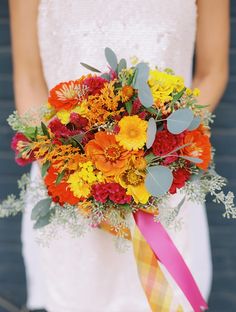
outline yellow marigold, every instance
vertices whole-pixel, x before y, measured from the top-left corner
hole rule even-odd
[[[132,116],[126,116],[121,119],[118,124],[120,129],[119,133],[116,135],[116,139],[119,143],[123,147],[128,150],[132,150],[137,151],[137,150],[142,148],[146,142],[147,138],[147,121],[143,120],[136,115]]]
[[[162,103],[168,102],[172,100],[172,96],[171,95],[173,91],[177,92],[181,91],[184,87],[184,81],[182,77],[169,74],[165,72],[158,71],[157,69],[153,70],[150,70],[148,83],[149,83],[154,100],[155,101],[159,101]]]
[[[79,165],[79,170],[70,175],[68,180],[67,182],[69,185],[70,190],[73,192],[74,196],[81,197],[88,197],[90,194],[91,185],[98,182],[103,182],[104,178],[101,172],[94,171],[94,167],[91,161],[87,161],[87,162],[80,164]]]

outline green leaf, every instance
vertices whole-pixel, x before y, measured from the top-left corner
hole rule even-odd
[[[27,138],[32,139],[36,138],[35,137],[35,132],[37,128],[38,127],[28,127],[24,130],[24,134]]]
[[[133,104],[132,101],[129,101],[125,103],[126,109],[129,115],[131,114]]]
[[[191,110],[188,108],[182,108],[184,109],[179,109],[172,113],[167,119],[167,125],[168,131],[174,134],[179,134],[181,133],[188,128],[192,121],[194,117],[192,110]]]
[[[94,72],[101,73],[101,71],[85,63],[81,62],[80,63],[81,65],[87,69]]]
[[[182,97],[185,91],[185,88],[183,89],[179,92],[174,95],[172,101],[173,102],[175,103],[176,102]]]
[[[152,107],[148,107],[150,108],[146,108],[147,111],[152,114],[155,115],[159,116],[160,115],[160,111],[159,111]]]
[[[150,72],[149,66],[145,63],[142,62],[136,65],[136,75],[135,79],[133,83],[134,88],[138,89],[142,88],[145,83],[146,85],[149,75],[149,70]]]
[[[157,157],[152,153],[150,153],[148,154],[144,157],[147,163],[149,163],[154,159]]]
[[[46,126],[43,122],[41,122],[41,126],[43,134],[47,136],[49,139],[50,137],[50,135]]]
[[[145,106],[147,108],[151,107],[153,104],[153,97],[150,89],[147,83],[143,83],[142,87],[140,84],[138,91],[138,96],[143,106]]]
[[[38,218],[33,227],[35,229],[39,229],[46,226],[46,225],[50,224],[50,219],[52,215],[53,211],[49,211],[45,216],[41,217]]]
[[[52,201],[52,199],[50,198],[44,198],[37,203],[32,210],[31,215],[31,220],[36,220],[40,217],[44,217],[49,212]]]
[[[113,50],[108,47],[106,47],[105,50],[105,56],[108,63],[113,70],[116,71],[118,63],[116,54],[115,54]]]
[[[62,171],[62,172],[57,175],[57,178],[55,183],[56,185],[60,184],[60,183],[62,180],[65,174],[65,170]]]
[[[162,166],[155,166],[151,167],[147,167],[147,173],[148,171],[145,181],[145,185],[149,193],[156,197],[159,196],[163,195],[168,192],[172,184],[173,180],[173,175],[171,171],[168,167]]]
[[[203,160],[199,158],[187,156],[183,156],[181,155],[180,157],[194,163],[199,164],[203,162]]]
[[[122,70],[127,68],[127,64],[126,60],[122,58],[119,63],[118,66],[118,73],[122,71]]]
[[[192,131],[193,130],[194,130],[199,127],[199,126],[201,122],[201,117],[199,116],[195,116],[192,121],[188,128],[188,130]]]
[[[41,171],[42,178],[43,176],[44,178],[46,174],[48,169],[49,169],[50,165],[51,165],[50,161],[47,160],[42,166]]]
[[[100,75],[100,77],[106,80],[110,81],[110,75],[107,73],[102,73],[104,74]]]
[[[147,140],[146,145],[147,149],[151,148],[151,146],[152,146],[155,139],[157,130],[157,126],[155,121],[154,118],[150,118],[148,122],[147,136]]]

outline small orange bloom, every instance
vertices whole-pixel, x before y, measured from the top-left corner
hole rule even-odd
[[[99,132],[95,134],[95,139],[91,140],[85,147],[85,151],[87,156],[94,162],[97,169],[101,170],[104,174],[108,176],[112,176],[120,173],[122,169],[126,166],[127,160],[130,155],[130,152],[121,147],[116,140],[115,135],[104,132]]]
[[[78,80],[65,82],[60,83],[50,90],[50,92],[48,100],[49,104],[57,111],[64,110],[70,110],[81,102],[86,96],[88,92],[88,87],[83,84],[83,79],[87,77],[83,76]]]
[[[124,86],[123,86],[121,90],[122,102],[125,102],[129,100],[133,95],[134,94],[134,90],[132,86],[126,85]]]
[[[199,158],[203,161],[201,163],[195,165],[204,170],[206,170],[207,169],[211,160],[211,144],[208,136],[204,134],[201,131],[197,130],[193,130],[195,131],[190,131],[186,133],[183,144],[187,144],[190,143],[192,144],[188,146],[183,149],[182,153],[187,156]]]

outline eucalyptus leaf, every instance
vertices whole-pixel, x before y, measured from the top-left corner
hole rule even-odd
[[[113,50],[108,47],[106,47],[105,50],[105,56],[108,63],[113,70],[116,71],[118,63],[116,54],[115,54]]]
[[[202,163],[204,161],[201,159],[196,157],[184,156],[181,155],[181,158],[185,159],[191,162],[198,164]]]
[[[36,220],[40,217],[43,217],[49,212],[52,201],[51,198],[44,198],[37,203],[32,210],[31,215],[31,220]]]
[[[106,80],[110,81],[110,75],[108,73],[104,73],[101,75],[99,76]]]
[[[192,121],[189,127],[188,126],[188,130],[192,131],[193,130],[197,129],[199,126],[201,122],[201,117],[199,116],[195,116]]]
[[[188,108],[182,108],[184,109],[179,109],[172,113],[167,119],[167,125],[168,131],[174,134],[179,134],[181,133],[188,128],[193,120],[194,116],[192,110],[191,110]]]
[[[146,145],[147,149],[151,148],[151,146],[152,146],[155,139],[157,130],[157,126],[155,121],[154,118],[150,118],[148,122],[147,136],[147,140]]]
[[[143,84],[138,90],[138,96],[143,106],[145,106],[147,108],[151,107],[153,104],[153,97],[150,89],[147,83],[143,83]]]
[[[81,65],[87,69],[94,72],[101,73],[101,71],[85,63],[81,62],[80,63]]]
[[[118,66],[118,73],[122,71],[122,70],[127,68],[127,63],[125,59],[123,58],[122,58],[119,63]]]
[[[135,79],[134,84],[133,83],[134,88],[139,89],[145,84],[147,83],[149,75],[149,71],[150,71],[149,67],[147,63],[142,62],[136,65],[136,75]]]
[[[50,223],[50,220],[52,213],[50,210],[45,216],[41,217],[38,218],[33,227],[35,229],[39,229],[43,227],[44,227]]]
[[[147,169],[147,173],[148,171],[145,181],[145,185],[149,193],[150,193],[154,196],[159,196],[163,195],[168,192],[172,184],[173,180],[173,175],[171,171],[168,167],[162,166],[154,166],[152,167],[148,167]]]
[[[42,177],[45,177],[46,174],[48,169],[49,169],[50,165],[51,165],[50,161],[47,161],[42,165],[41,172]]]

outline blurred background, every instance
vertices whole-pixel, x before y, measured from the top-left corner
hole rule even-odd
[[[221,213],[223,208],[212,203],[208,203],[207,207],[210,229],[213,256],[214,274],[213,286],[209,304],[210,310],[216,312],[236,312],[236,220],[227,220],[223,219]],[[9,21],[7,0],[1,0],[0,3],[0,200],[4,199],[8,194],[17,192],[17,185],[16,181],[22,173],[28,171],[29,167],[21,169],[14,163],[14,155],[10,148],[10,142],[12,133],[6,122],[6,118],[14,109],[12,81],[12,71],[10,37]],[[230,62],[230,78],[228,86],[224,96],[216,112],[217,116],[213,129],[212,140],[217,152],[216,160],[217,170],[220,174],[228,178],[229,182],[229,187],[236,195],[236,0],[231,0],[231,39]],[[0,312],[15,312],[20,311],[12,306],[8,306],[7,310],[1,307],[6,300],[19,308],[23,307],[26,299],[26,291],[24,267],[21,254],[21,242],[20,238],[21,216],[2,220],[0,222]]]

